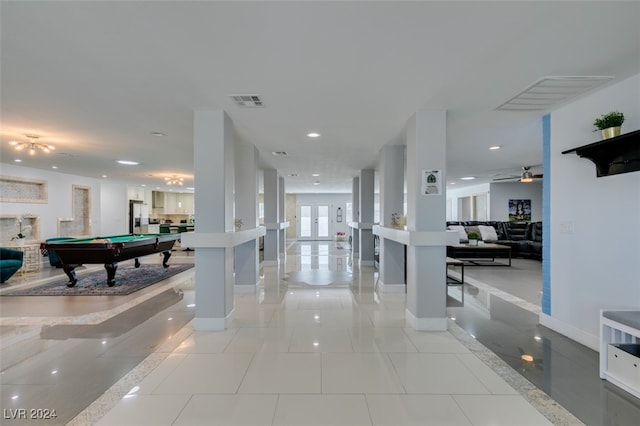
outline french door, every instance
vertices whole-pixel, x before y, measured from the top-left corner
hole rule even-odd
[[[330,240],[331,238],[330,206],[327,204],[300,204],[298,207],[298,240]]]

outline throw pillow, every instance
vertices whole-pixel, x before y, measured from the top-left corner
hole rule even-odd
[[[480,232],[483,241],[488,242],[496,242],[498,239],[497,233],[494,227],[493,226],[483,225],[478,225],[478,228]]]
[[[466,232],[464,226],[460,225],[451,225],[447,227],[448,230],[457,231],[459,232],[460,242],[461,243],[467,243],[468,241],[467,233]]]

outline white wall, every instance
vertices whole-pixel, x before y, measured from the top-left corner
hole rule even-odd
[[[640,172],[636,172],[597,178],[594,163],[573,153],[562,156],[562,151],[599,141],[601,135],[593,132],[592,122],[596,117],[616,109],[624,112],[626,119],[622,129],[623,133],[640,129],[640,74],[558,109],[551,114],[551,143],[550,264],[551,312],[549,316],[541,314],[541,323],[597,350],[600,309],[623,308],[640,309],[640,283],[637,270],[640,259],[640,232],[638,226],[640,216]]]
[[[348,193],[349,194],[296,194],[296,205],[307,204],[329,204],[330,216],[330,232],[332,236],[339,232],[343,232],[348,233],[348,228],[346,218],[346,202],[352,202],[352,195]],[[342,207],[343,219],[341,223],[336,222],[336,212],[338,207]],[[292,221],[295,219],[293,218],[287,218],[287,220]]]
[[[59,173],[2,163],[0,173],[4,176],[10,176],[48,181],[48,203],[44,204],[0,202],[1,215],[18,215],[26,213],[34,214],[40,216],[40,239],[44,240],[58,235],[57,226],[59,218],[72,218],[72,185],[79,185],[91,187],[91,234],[95,236],[128,233],[127,220],[128,213],[127,188],[124,183],[113,183],[85,177]]]
[[[542,182],[523,183],[517,182],[502,182],[500,183],[490,183],[490,220],[499,221],[508,221],[508,202],[512,199],[527,199],[531,200],[531,222],[542,221]]]

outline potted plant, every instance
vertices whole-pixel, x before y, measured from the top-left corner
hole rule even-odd
[[[480,238],[480,234],[474,231],[470,231],[467,235],[469,241],[469,245],[473,246],[477,246],[478,245],[478,241]]]
[[[593,123],[596,128],[602,131],[603,139],[608,139],[620,135],[621,130],[621,126],[623,123],[625,118],[623,113],[618,111],[612,111],[611,113],[605,114],[600,117],[595,119],[594,123]]]

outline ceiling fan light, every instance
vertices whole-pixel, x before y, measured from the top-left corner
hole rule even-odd
[[[525,183],[529,183],[533,182],[533,178],[524,178],[524,177],[520,179],[520,182]]]

